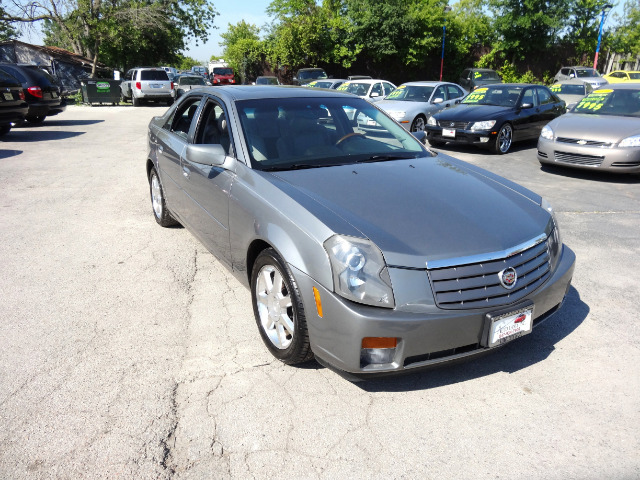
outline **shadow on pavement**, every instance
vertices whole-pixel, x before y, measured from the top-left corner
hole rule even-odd
[[[23,151],[19,150],[0,150],[0,159],[10,158],[11,157],[19,155],[23,153]]]
[[[537,145],[537,139],[522,141],[514,143],[508,153],[501,155],[495,153],[486,147],[470,145],[449,143],[442,146],[435,147],[431,146],[429,148],[454,156],[456,152],[467,153],[471,153],[488,156],[494,156],[497,158],[503,158],[507,159],[511,153],[514,153],[530,149]]]
[[[548,358],[555,349],[555,345],[574,331],[587,317],[590,310],[588,305],[581,300],[577,289],[571,287],[562,308],[538,327],[530,334],[484,355],[458,363],[436,367],[423,371],[403,374],[396,376],[380,377],[353,383],[363,390],[369,392],[395,392],[425,390],[441,387],[495,374],[499,372],[513,373],[531,366]],[[349,380],[355,379],[342,375]]]
[[[589,171],[570,168],[565,168],[553,165],[541,165],[541,171],[554,175],[583,180],[589,180],[599,182],[618,184],[635,184],[640,183],[640,174],[621,173],[598,171]]]
[[[35,130],[12,130],[9,140],[13,142],[33,143],[34,142],[59,140],[63,140],[79,136],[87,132],[73,132],[53,131],[41,129],[37,129]]]
[[[104,120],[80,120],[78,119],[72,120],[52,119],[48,119],[42,124],[38,125],[34,125],[27,122],[15,126],[14,128],[23,128],[36,127],[43,126],[41,127],[56,126],[72,126],[87,125],[91,125],[104,122]]]

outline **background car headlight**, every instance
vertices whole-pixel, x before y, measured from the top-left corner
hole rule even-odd
[[[391,111],[387,112],[391,117],[397,120],[403,119],[406,115],[406,112],[404,111]]]
[[[547,125],[545,125],[542,130],[540,134],[540,138],[541,137],[548,140],[553,140],[554,136],[553,130]]]
[[[431,126],[437,126],[437,122],[435,118],[432,116],[430,116],[427,121],[427,124]]]
[[[628,137],[624,139],[619,143],[619,147],[640,147],[640,135],[636,135],[634,136]]]
[[[541,207],[551,214],[554,226],[553,231],[548,235],[547,244],[550,254],[551,270],[554,270],[559,259],[562,248],[562,241],[558,222],[554,211],[552,207],[546,199],[542,198]]]
[[[486,121],[472,123],[471,130],[489,130],[495,125],[496,121],[494,120],[489,120],[491,121]]]
[[[369,305],[391,308],[395,306],[389,273],[384,259],[380,250],[371,241],[363,239],[338,235],[334,235],[323,244],[328,253],[332,269],[335,292],[347,299]]]

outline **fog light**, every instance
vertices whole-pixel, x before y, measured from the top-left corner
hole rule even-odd
[[[480,139],[481,143],[485,143],[489,141],[489,137],[480,137]]]
[[[397,344],[397,338],[393,337],[365,337],[362,341],[362,345],[360,362],[362,367],[363,366],[374,364],[385,364],[392,363],[395,356]]]

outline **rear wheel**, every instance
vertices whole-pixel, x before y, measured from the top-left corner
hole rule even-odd
[[[3,136],[7,134],[11,129],[11,125],[6,125],[4,126],[0,126],[0,136]]]
[[[425,123],[426,125],[425,117],[421,115],[418,115],[414,120],[411,125],[410,130],[412,132],[424,131],[425,129]]]
[[[497,136],[494,143],[493,148],[494,152],[498,154],[504,154],[508,152],[512,144],[513,138],[513,132],[512,128],[510,124],[506,123],[501,127]]]
[[[152,168],[149,174],[150,192],[153,212],[157,223],[162,226],[165,227],[171,226],[177,224],[176,220],[171,215],[167,209],[163,191],[156,169]]]
[[[141,100],[137,98],[134,96],[132,96],[132,103],[134,107],[137,107],[141,105]]]
[[[35,124],[39,124],[45,121],[46,115],[38,115],[36,116],[27,116],[26,119],[29,123]]]
[[[273,249],[269,248],[261,252],[258,256],[253,267],[251,279],[252,300],[256,322],[263,341],[273,356],[287,364],[295,364],[307,361],[313,358],[309,340],[304,309],[296,282],[285,263]]]

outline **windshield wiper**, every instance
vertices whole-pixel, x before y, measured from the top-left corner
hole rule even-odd
[[[356,160],[355,163],[367,163],[388,161],[404,159],[413,159],[418,157],[414,154],[405,154],[401,155],[397,154],[395,155],[373,155],[367,158],[360,160]]]
[[[275,166],[263,168],[260,170],[267,171],[278,171],[297,170],[317,168],[337,166],[344,165],[341,163],[337,164],[295,164],[289,165]]]

